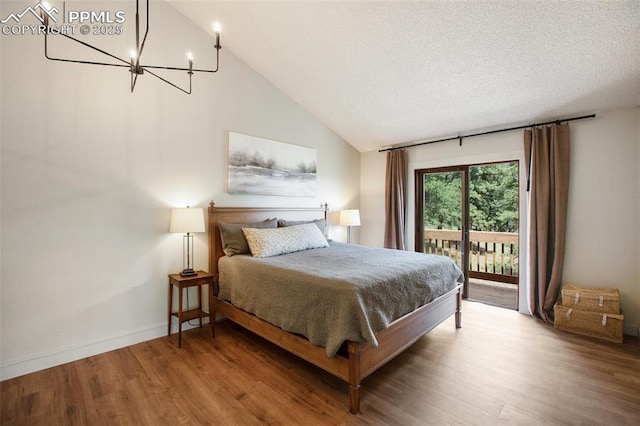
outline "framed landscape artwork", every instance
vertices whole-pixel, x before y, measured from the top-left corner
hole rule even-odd
[[[232,132],[229,132],[229,153],[228,186],[229,193],[311,197],[316,195],[317,185],[316,153],[315,149]]]

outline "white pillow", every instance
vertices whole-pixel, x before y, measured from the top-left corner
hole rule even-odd
[[[326,239],[315,224],[311,223],[307,224],[297,225],[286,227],[267,229],[245,228],[242,229],[253,257],[269,257],[299,251],[315,248],[328,247],[329,245]]]

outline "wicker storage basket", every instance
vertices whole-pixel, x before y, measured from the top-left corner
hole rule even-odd
[[[619,302],[620,298],[618,289],[612,288],[594,288],[584,287],[572,284],[565,284],[562,289],[562,305],[569,308],[575,308],[590,311],[603,313],[620,314],[620,306]]]
[[[624,316],[621,314],[614,314],[594,312],[562,306],[559,304],[554,305],[554,327],[557,329],[587,336],[598,338],[617,343],[622,343],[623,337],[623,330]]]

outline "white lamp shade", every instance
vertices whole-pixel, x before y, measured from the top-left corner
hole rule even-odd
[[[175,233],[188,233],[205,232],[204,209],[202,208],[173,208],[171,211],[170,232]]]
[[[339,217],[339,224],[342,226],[361,226],[359,210],[355,209],[351,210],[341,210]]]

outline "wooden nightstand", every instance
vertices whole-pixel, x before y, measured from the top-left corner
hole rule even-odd
[[[178,345],[181,349],[182,333],[182,323],[189,320],[198,319],[200,327],[202,327],[202,318],[209,317],[213,328],[213,323],[214,319],[210,313],[203,311],[202,306],[202,285],[208,285],[209,300],[211,301],[214,280],[214,276],[204,271],[197,271],[197,275],[183,277],[179,274],[169,274],[168,299],[168,336],[171,336],[171,319],[173,315],[178,318]],[[194,286],[198,286],[198,304],[196,308],[183,311],[183,289]],[[172,312],[173,300],[173,289],[174,285],[178,290],[178,312]]]

